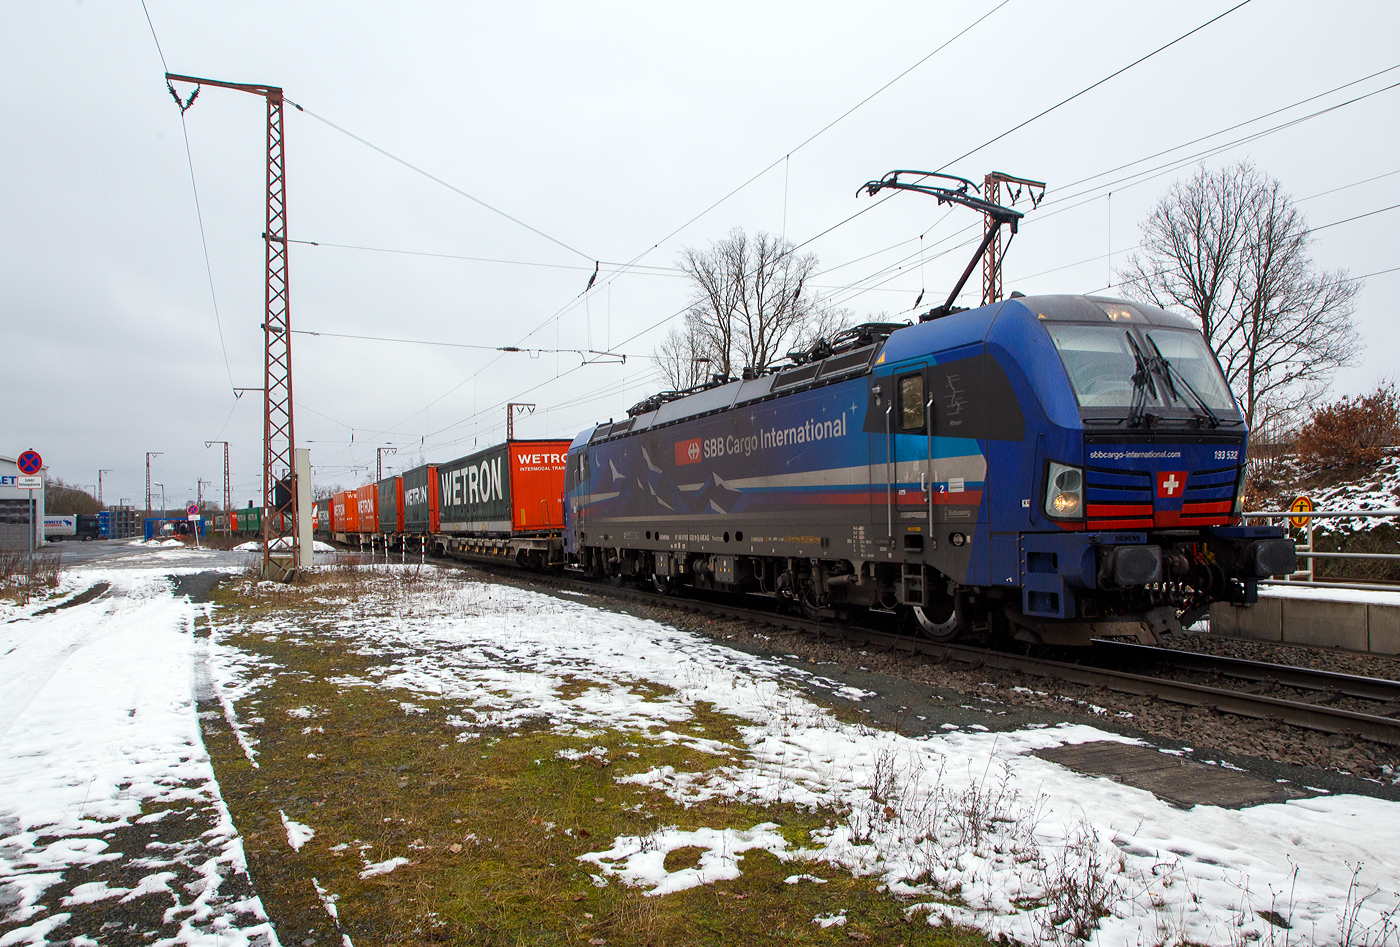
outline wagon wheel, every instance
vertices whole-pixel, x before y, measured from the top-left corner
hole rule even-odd
[[[950,595],[929,606],[911,605],[903,606],[901,610],[902,623],[907,633],[942,643],[953,641],[962,633],[955,597]]]

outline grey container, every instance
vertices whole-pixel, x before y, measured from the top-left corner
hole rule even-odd
[[[445,532],[490,532],[509,533],[512,529],[510,472],[507,444],[500,444],[437,467],[438,496],[440,513],[440,531]]]
[[[377,487],[377,499],[379,523],[378,532],[382,534],[390,534],[399,532],[398,515],[399,485],[400,477],[392,476],[378,482]]]
[[[404,507],[404,519],[403,532],[411,534],[424,534],[438,531],[437,476],[438,465],[424,465],[402,474]]]

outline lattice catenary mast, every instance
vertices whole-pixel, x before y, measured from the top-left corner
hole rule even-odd
[[[298,499],[295,478],[291,348],[288,291],[283,120],[283,91],[280,87],[226,82],[166,73],[167,82],[184,82],[226,88],[263,96],[267,105],[267,172],[265,245],[266,253],[264,413],[265,424],[263,486],[263,577],[288,581],[296,576],[299,557]]]

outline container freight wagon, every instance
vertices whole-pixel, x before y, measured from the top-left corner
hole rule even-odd
[[[260,534],[262,530],[262,508],[249,507],[232,511],[231,515],[233,532],[240,534]]]
[[[561,440],[542,441],[511,441],[437,467],[436,477],[439,519],[437,551],[465,558],[513,561],[521,566],[538,567],[562,561],[563,495],[565,460],[570,442]]]
[[[393,545],[398,542],[398,538],[403,532],[404,517],[403,508],[404,495],[402,477],[393,476],[380,481],[377,485],[378,533],[385,537],[386,544]]]
[[[344,543],[351,542],[351,536],[358,537],[358,511],[356,491],[337,492],[332,498],[331,514],[332,522],[332,535],[335,540]]]
[[[406,472],[401,479],[403,506],[402,531],[405,536],[424,539],[440,531],[440,515],[437,465],[425,465]]]
[[[330,499],[323,499],[315,502],[315,507],[313,533],[329,536],[331,532],[330,509]]]
[[[378,527],[378,488],[376,484],[370,484],[361,487],[355,492],[358,517],[358,533],[361,544],[374,535]]]

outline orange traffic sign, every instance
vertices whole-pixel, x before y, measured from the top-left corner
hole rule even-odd
[[[1292,503],[1289,508],[1291,513],[1310,513],[1314,511],[1314,506],[1310,498],[1304,495],[1299,495]],[[1312,517],[1305,516],[1293,516],[1289,517],[1291,525],[1298,528],[1305,527]]]

